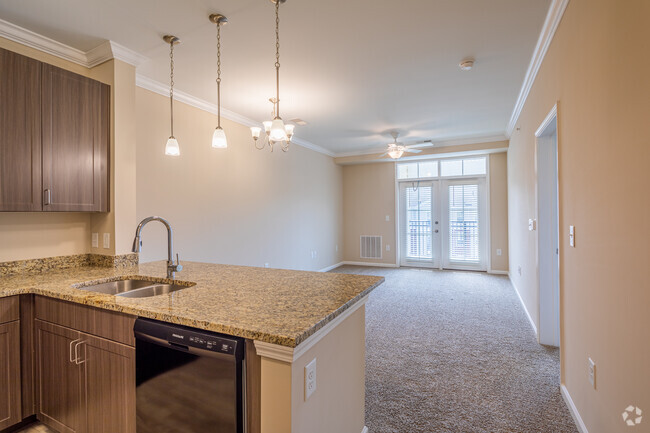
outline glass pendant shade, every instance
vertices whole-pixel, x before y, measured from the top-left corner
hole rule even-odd
[[[400,149],[397,148],[389,151],[388,154],[392,159],[398,159],[403,155],[404,151]]]
[[[281,118],[277,118],[272,121],[270,135],[270,139],[275,142],[284,141],[288,141],[287,133],[285,129],[285,126]]]
[[[222,128],[218,127],[217,127],[214,131],[212,139],[212,147],[215,148],[221,148],[219,149],[227,148],[227,140],[225,132]]]
[[[272,123],[272,121],[264,121],[263,123],[264,129],[267,135],[270,134]]]
[[[250,127],[252,136],[255,140],[259,139],[261,131],[261,128],[257,127]]]
[[[165,150],[165,154],[169,156],[179,156],[180,154],[180,150],[178,142],[173,136],[170,136],[166,144]]]
[[[291,124],[286,124],[285,127],[285,131],[289,140],[291,140],[292,136],[293,136],[294,132],[295,125]]]

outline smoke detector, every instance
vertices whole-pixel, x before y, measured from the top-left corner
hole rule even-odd
[[[468,71],[472,69],[475,61],[474,60],[473,58],[467,58],[463,60],[462,60],[459,64],[460,69],[464,71]]]

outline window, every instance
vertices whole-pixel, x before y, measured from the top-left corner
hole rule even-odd
[[[423,179],[443,177],[482,176],[487,174],[487,166],[486,157],[473,157],[475,158],[433,160],[418,162],[399,163],[397,166],[397,180],[418,179]]]

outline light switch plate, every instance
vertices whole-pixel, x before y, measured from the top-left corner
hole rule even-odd
[[[529,231],[534,231],[536,228],[536,221],[533,219],[529,219],[528,223],[528,227]]]
[[[103,248],[106,249],[110,248],[110,233],[104,233],[103,236]]]
[[[385,218],[385,219],[388,223],[390,220],[390,215],[386,215]]]
[[[502,255],[502,251],[501,249],[497,249],[496,252],[497,256],[501,256]]]
[[[305,366],[305,401],[307,401],[311,395],[315,392],[316,388],[316,357],[310,363]]]
[[[92,239],[91,237],[92,246],[93,248],[97,248],[99,247],[98,238],[98,233],[92,233]]]
[[[569,243],[571,247],[575,247],[575,228],[572,224],[569,228]]]

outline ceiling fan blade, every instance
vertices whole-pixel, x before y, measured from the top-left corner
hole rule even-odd
[[[419,153],[423,151],[419,149],[414,149],[408,148],[404,150],[406,151],[404,152],[413,153]]]
[[[418,142],[408,145],[408,147],[413,148],[424,148],[433,147],[433,144],[431,140],[425,140],[427,141],[422,141]]]

